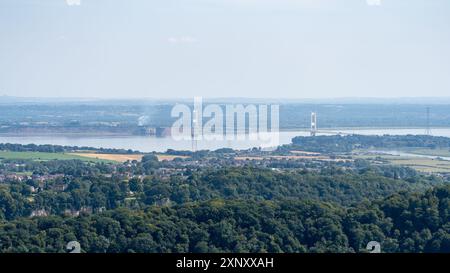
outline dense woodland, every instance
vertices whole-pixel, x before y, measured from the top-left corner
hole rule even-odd
[[[68,241],[79,241],[84,252],[364,252],[367,242],[375,240],[381,243],[383,252],[450,252],[450,182],[445,176],[425,175],[406,167],[373,164],[364,160],[351,161],[344,164],[336,162],[295,161],[300,165],[279,163],[284,168],[258,167],[249,163],[238,167],[218,164],[217,154],[231,153],[230,149],[212,153],[206,152],[201,157],[211,157],[209,167],[198,168],[194,157],[194,168],[182,161],[159,162],[154,154],[145,155],[141,162],[109,163],[98,163],[76,160],[57,160],[43,161],[2,159],[0,165],[0,177],[5,177],[0,183],[0,252],[65,252]],[[18,150],[30,148],[15,146]]]
[[[89,164],[78,161],[52,161],[43,163],[34,163],[35,173],[64,173],[65,175],[50,179],[45,184],[32,178],[25,181],[11,181],[4,185],[0,184],[0,219],[10,220],[20,217],[27,217],[35,210],[44,210],[51,215],[64,215],[67,210],[78,211],[88,207],[94,211],[115,209],[119,207],[133,208],[137,209],[156,204],[181,204],[215,199],[260,201],[265,200],[317,200],[336,203],[342,205],[350,205],[368,200],[373,200],[402,191],[422,191],[432,186],[445,183],[442,178],[421,176],[407,168],[366,168],[358,170],[346,170],[335,168],[326,169],[318,172],[304,170],[283,172],[250,167],[226,167],[215,170],[195,171],[187,171],[183,174],[162,178],[155,174],[140,178],[134,177],[127,179],[119,174],[127,169],[141,169],[142,162],[132,167],[125,167],[115,176],[104,175],[113,170],[106,164]],[[31,188],[40,190],[33,192]],[[45,165],[36,168],[40,164]]]
[[[372,135],[350,135],[344,136],[336,135],[334,136],[327,136],[305,137],[299,136],[292,139],[292,145],[287,145],[279,148],[279,150],[294,149],[300,149],[317,152],[328,152],[343,153],[350,152],[356,149],[366,149],[370,148],[387,149],[394,149],[414,147],[429,148],[433,149],[438,148],[442,148],[450,150],[450,138],[424,135],[420,136],[416,135],[386,135],[382,136]]]
[[[379,241],[384,252],[450,252],[450,186],[430,190],[422,194],[395,194],[381,201],[366,203],[346,208],[334,204],[317,201],[250,201],[217,199],[198,203],[189,203],[172,207],[159,207],[153,206],[140,210],[133,210],[121,208],[94,215],[86,215],[75,218],[57,216],[27,219],[19,219],[3,223],[0,229],[0,251],[5,252],[64,252],[67,241],[78,240],[85,252],[364,252],[367,242],[374,240]]]

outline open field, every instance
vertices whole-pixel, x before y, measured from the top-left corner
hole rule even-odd
[[[135,160],[140,161],[142,160],[143,154],[113,154],[91,153],[83,153],[79,152],[81,153],[72,153],[72,156],[73,155],[86,158],[92,158],[96,159],[107,160],[117,162],[122,162],[131,161]],[[167,160],[168,161],[174,160],[176,158],[189,158],[186,156],[169,155],[159,154],[161,155],[156,155],[159,161]]]
[[[125,162],[129,160],[131,161],[135,160],[140,161],[144,155],[140,154],[111,154],[91,153],[71,153],[71,155],[78,156],[83,158],[87,158],[105,160],[117,162]]]
[[[399,158],[394,158],[389,160],[392,164],[397,165],[407,166],[415,169],[419,171],[434,173],[450,173],[450,162],[442,160],[437,159],[421,158],[415,158],[401,157]]]
[[[437,148],[437,149],[417,148],[403,148],[398,150],[409,153],[413,154],[422,155],[436,156],[443,157],[450,157],[450,149]]]
[[[290,156],[241,156],[235,157],[235,160],[241,160],[239,161],[246,160],[257,160],[272,159],[281,160],[285,159],[287,160],[306,159],[324,159],[327,157],[319,156],[304,156],[292,155]]]
[[[450,173],[450,160],[443,160],[450,157],[450,150],[445,148],[438,148],[434,149],[430,148],[423,148],[407,147],[405,148],[399,148],[395,153],[391,154],[388,150],[386,154],[375,152],[376,153],[366,150],[355,150],[354,158],[371,159],[378,158],[389,162],[390,164],[410,167],[418,171],[430,173]]]
[[[99,160],[94,158],[90,158],[79,156],[75,154],[59,153],[32,152],[22,152],[4,151],[0,151],[0,159],[13,159],[34,160],[38,161],[59,160],[80,160],[94,162],[111,162],[104,160]]]
[[[242,156],[236,157],[233,159],[240,161],[244,161],[248,160],[251,161],[253,160],[258,161],[271,159],[280,160],[302,160],[306,159],[307,160],[311,160],[328,161],[333,162],[348,161],[348,159],[344,159],[338,158],[337,159],[331,158],[327,156],[312,156],[305,155],[301,156],[299,155],[283,156],[279,156],[273,155],[275,156]]]
[[[166,161],[171,161],[177,158],[185,159],[190,157],[189,156],[185,156],[171,155],[158,154],[156,155],[159,161],[168,160]]]
[[[295,154],[307,155],[312,156],[317,156],[321,154],[316,152],[301,151],[297,150],[292,150],[294,151],[290,151],[290,153]]]
[[[142,154],[112,154],[92,153],[94,152],[86,153],[82,152],[70,153],[56,153],[34,152],[22,152],[4,151],[0,151],[0,159],[11,159],[43,161],[54,160],[79,160],[97,163],[104,163],[125,162],[129,160],[131,161],[135,160],[140,161],[144,155]],[[171,155],[159,154],[161,155],[156,155],[159,161],[167,160],[168,161],[174,160],[176,158],[188,158],[187,156],[183,156]]]
[[[410,167],[418,171],[430,173],[450,173],[450,161],[447,161],[438,159],[434,159],[423,157],[424,158],[418,157],[397,156],[393,155],[356,155],[355,158],[368,159],[373,159],[377,158],[388,161],[390,164]]]

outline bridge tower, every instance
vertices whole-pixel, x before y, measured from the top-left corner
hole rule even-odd
[[[316,136],[317,132],[317,116],[316,112],[311,112],[311,127],[310,132],[311,136]]]
[[[430,136],[431,135],[430,120],[430,107],[427,107],[426,112],[426,135]]]
[[[192,148],[192,152],[196,152],[197,150],[198,131],[198,122],[199,116],[197,112],[194,108],[193,113],[192,123],[191,134]]]

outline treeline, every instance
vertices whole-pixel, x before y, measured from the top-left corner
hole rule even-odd
[[[79,151],[95,151],[100,153],[121,154],[132,154],[139,153],[138,151],[134,151],[130,149],[123,149],[101,148],[97,148],[82,146],[83,147],[73,146],[50,145],[46,144],[42,145],[32,144],[28,144],[24,145],[20,144],[0,143],[0,151],[26,152],[38,152],[57,153]]]
[[[111,174],[116,169],[121,168],[121,166],[107,163],[94,163],[77,160],[58,160],[36,161],[25,159],[10,159],[6,160],[2,160],[2,164],[0,164],[0,174],[5,173],[22,173],[26,172],[35,175],[44,175],[63,174],[69,176],[81,177],[82,176],[97,176],[103,174]]]
[[[381,136],[371,135],[348,135],[346,136],[334,135],[332,136],[321,136],[309,137],[297,136],[292,139],[292,145],[286,145],[279,148],[279,151],[292,150],[298,149],[308,151],[314,152],[331,153],[336,152],[343,153],[350,152],[356,149],[378,148],[387,149],[395,149],[412,147],[433,148],[431,149],[440,148],[450,149],[450,138],[444,137],[439,137],[423,135],[385,135]]]
[[[35,152],[58,153],[70,152],[83,151],[88,151],[100,153],[115,154],[141,154],[142,152],[129,149],[99,148],[90,147],[86,146],[66,146],[45,144],[41,145],[33,144],[22,144],[0,143],[0,151],[25,152]],[[168,155],[185,156],[196,158],[203,158],[207,156],[215,156],[222,155],[226,153],[232,154],[236,152],[233,149],[225,148],[213,151],[207,150],[202,150],[194,152],[190,151],[177,150],[169,149],[164,153]],[[154,152],[150,154],[155,154]]]
[[[0,223],[0,252],[65,252],[65,246],[70,241],[79,241],[83,252],[258,252],[364,252],[368,241],[380,241],[382,252],[450,252],[450,186],[434,188],[422,194],[396,194],[383,200],[347,208],[317,201],[288,200],[272,201],[212,200],[199,203],[195,202],[173,207],[159,207],[153,206],[139,210],[117,209],[94,215],[84,215],[77,218],[52,216],[27,219],[21,219]]]

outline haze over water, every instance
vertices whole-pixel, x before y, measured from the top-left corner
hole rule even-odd
[[[184,140],[180,141],[176,141],[170,137],[162,137],[164,138],[146,136],[113,137],[85,136],[0,136],[0,143],[28,144],[32,143],[40,145],[44,144],[48,144],[68,146],[85,146],[97,148],[131,149],[143,152],[164,152],[169,149],[178,150],[192,150],[192,145],[191,141]],[[262,142],[247,140],[240,141],[199,141],[197,147],[199,150],[203,149],[214,150],[222,148],[244,149],[248,149],[261,146]],[[406,135],[408,134],[421,135],[425,134],[425,129],[356,129],[354,130],[340,130],[339,132],[350,134],[375,135],[382,135],[386,134],[395,135]],[[296,136],[309,136],[309,131],[283,131],[279,133],[280,145],[291,143],[292,138]],[[439,136],[450,137],[450,128],[432,129],[433,136]]]

